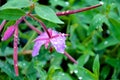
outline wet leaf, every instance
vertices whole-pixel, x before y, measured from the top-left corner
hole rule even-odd
[[[3,9],[5,10],[0,10],[0,19],[12,20],[16,20],[20,18],[20,17],[25,15],[25,12],[19,9]]]
[[[12,8],[16,9],[19,8],[17,9],[21,8],[28,7],[32,4],[31,3],[29,0],[19,0],[21,1],[13,0],[7,0],[9,1],[0,8],[1,9],[14,9]]]
[[[56,15],[54,11],[50,8],[46,6],[40,5],[36,5],[35,7],[35,11],[36,13],[39,17],[52,22],[55,23],[63,24],[63,23]]]

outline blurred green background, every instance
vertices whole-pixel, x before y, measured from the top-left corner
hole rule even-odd
[[[54,10],[55,12],[69,10],[73,10],[90,6],[97,4],[101,1],[103,1],[104,5],[95,9],[90,10],[83,12],[65,16],[60,16],[59,18],[65,23],[63,24],[57,24],[44,20],[42,21],[46,24],[48,28],[51,28],[56,30],[60,32],[69,34],[71,35],[67,37],[66,44],[67,46],[66,51],[73,57],[78,61],[78,64],[73,64],[67,57],[62,54],[57,53],[55,50],[51,53],[43,47],[41,49],[38,56],[33,58],[32,59],[31,52],[34,43],[32,41],[37,35],[37,33],[28,28],[24,22],[19,25],[19,63],[18,61],[20,75],[16,78],[14,71],[12,53],[13,55],[13,37],[12,37],[6,41],[0,42],[0,80],[120,80],[120,26],[120,0],[38,0],[39,4],[42,4],[48,6]],[[4,28],[0,33],[0,37],[2,37],[6,28],[14,23],[16,21],[8,21]],[[37,27],[37,28],[41,29],[41,26],[35,21],[31,19],[28,19],[30,23]],[[5,0],[0,0],[0,6],[4,5],[7,1]],[[0,24],[2,21],[2,19],[0,19]]]

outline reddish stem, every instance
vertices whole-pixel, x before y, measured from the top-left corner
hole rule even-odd
[[[21,17],[19,20],[18,19],[14,25],[17,25],[21,23],[25,16]]]
[[[20,75],[19,74],[18,67],[18,45],[17,47],[18,43],[18,23],[19,25],[25,16],[21,17],[19,20],[18,19],[14,25],[17,27],[15,27],[14,38],[14,45],[13,43],[14,47],[14,51],[13,55],[14,63],[14,68],[16,76]]]
[[[18,43],[18,27],[15,28],[14,37],[14,52],[13,56],[14,62],[14,68],[16,76],[20,75],[19,74],[18,69],[18,45],[17,47]]]
[[[25,23],[29,26],[28,27],[35,31],[39,34],[43,33],[32,25],[24,18]]]
[[[63,53],[70,59],[70,60],[76,64],[77,64],[77,61],[71,56],[66,52]]]
[[[6,22],[6,20],[3,20],[0,26],[0,33],[1,31],[4,26]]]
[[[49,38],[51,38],[51,36],[49,32],[48,31],[47,27],[46,26],[42,21],[35,17],[30,14],[27,15],[29,16],[40,23],[45,32],[48,34]]]
[[[56,14],[57,16],[61,16],[65,15],[74,14],[80,12],[86,11],[92,9],[94,9],[95,8],[103,5],[103,3],[98,3],[100,4],[97,4],[93,6],[88,7],[76,10],[70,10],[61,12],[57,12]]]

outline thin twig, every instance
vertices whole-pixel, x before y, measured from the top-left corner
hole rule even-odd
[[[42,32],[36,28],[31,24],[24,18],[25,19],[23,19],[28,26],[30,28],[35,31],[39,34],[43,33]]]
[[[70,59],[70,60],[76,64],[77,64],[77,61],[71,56],[66,52],[63,53]]]
[[[27,15],[29,16],[40,23],[45,32],[48,34],[49,38],[51,38],[51,36],[49,32],[48,31],[47,27],[46,26],[42,21],[30,14]]]
[[[76,10],[70,10],[61,12],[57,12],[56,15],[59,16],[67,15],[71,14],[75,14],[76,13],[85,11],[93,9],[103,5],[103,2],[100,2],[100,3],[93,6],[88,7]]]
[[[14,68],[16,76],[20,75],[19,74],[18,69],[18,45],[17,47],[18,43],[18,27],[16,27],[14,34],[14,52],[13,56],[14,62]]]

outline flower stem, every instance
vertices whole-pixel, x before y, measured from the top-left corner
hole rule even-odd
[[[19,74],[18,69],[18,45],[17,47],[18,43],[18,27],[15,28],[14,37],[14,52],[13,56],[14,62],[14,68],[16,76],[20,75]]]
[[[61,12],[57,12],[56,14],[57,16],[61,16],[65,15],[74,14],[80,12],[86,11],[92,9],[94,9],[95,8],[103,5],[103,2],[100,2],[100,3],[93,6],[88,7],[76,10],[70,10]]]
[[[19,20],[18,19],[14,25],[17,25],[21,23],[25,16],[21,17]]]
[[[77,64],[77,61],[71,56],[66,52],[63,53],[70,59],[70,60],[76,64]]]
[[[6,22],[6,20],[3,20],[0,26],[0,33],[1,31],[4,26]]]
[[[27,15],[29,16],[40,23],[45,32],[48,34],[49,38],[51,38],[52,37],[48,31],[47,27],[46,26],[42,21],[35,17],[30,14]]]
[[[28,26],[30,28],[35,31],[39,34],[43,33],[32,25],[24,18],[25,19],[23,19]]]

